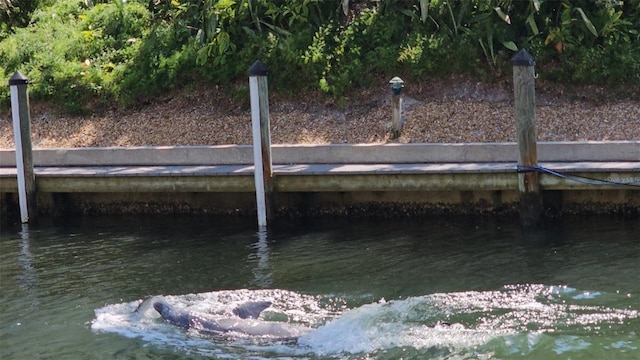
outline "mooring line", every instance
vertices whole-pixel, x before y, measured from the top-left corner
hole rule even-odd
[[[640,187],[640,180],[627,182],[620,182],[603,179],[597,179],[583,176],[569,175],[564,174],[557,171],[553,170],[540,166],[529,166],[517,165],[517,173],[523,173],[537,171],[537,172],[546,173],[551,175],[580,183],[589,185],[602,186],[623,186]]]

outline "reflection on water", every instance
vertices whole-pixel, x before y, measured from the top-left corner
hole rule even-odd
[[[42,358],[158,358],[165,357],[286,358],[445,358],[450,357],[567,359],[634,358],[638,349],[640,274],[640,223],[636,220],[596,219],[572,220],[532,233],[523,233],[517,225],[500,221],[420,219],[381,222],[341,219],[309,219],[294,223],[282,222],[256,232],[253,218],[165,217],[87,217],[48,225],[45,218],[38,227],[2,226],[0,239],[0,359]],[[131,311],[148,295],[165,295],[176,304],[211,313],[223,313],[238,302],[265,297],[275,303],[263,320],[301,324],[315,331],[291,344],[236,337],[210,338],[169,326],[152,313],[136,318]],[[438,321],[452,322],[452,326],[436,325]]]
[[[249,256],[249,262],[256,262],[254,270],[254,280],[252,285],[259,288],[270,288],[273,284],[270,266],[269,265],[269,248],[267,240],[268,234],[266,227],[261,227],[257,233],[258,240],[249,247],[256,251]]]
[[[27,290],[33,288],[35,284],[35,279],[33,275],[33,256],[30,251],[29,226],[28,224],[21,224],[22,229],[19,233],[20,239],[20,252],[18,256],[18,261],[20,265],[24,270],[23,274],[20,276],[19,285],[23,290]]]

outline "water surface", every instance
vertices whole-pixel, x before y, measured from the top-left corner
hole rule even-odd
[[[444,358],[635,359],[640,351],[640,221],[607,218],[569,219],[541,230],[524,232],[511,221],[418,219],[394,220],[310,219],[272,224],[267,232],[258,232],[253,219],[171,216],[86,217],[76,219],[44,220],[37,226],[3,225],[0,234],[0,359],[44,358],[280,358],[387,358]],[[162,321],[153,310],[141,315],[132,312],[143,299],[152,295],[164,295],[175,305],[211,315],[228,316],[232,307],[246,300],[271,300],[274,306],[263,313],[263,320],[289,322],[314,329],[308,335],[292,340],[249,338],[240,334],[218,337],[183,330]],[[453,325],[436,325],[443,320]]]

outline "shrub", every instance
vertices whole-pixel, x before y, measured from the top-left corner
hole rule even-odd
[[[398,55],[410,24],[405,16],[398,12],[389,12],[382,15],[376,8],[363,10],[353,21],[346,25],[340,25],[335,22],[330,23],[320,28],[314,36],[311,44],[304,53],[303,60],[308,67],[312,76],[317,82],[317,88],[326,92],[339,95],[354,87],[367,86],[377,76],[395,71],[399,69]]]
[[[33,13],[31,26],[15,29],[15,34],[0,43],[0,59],[6,73],[11,73],[16,70],[23,72],[30,80],[30,93],[33,98],[52,101],[63,106],[72,113],[82,112],[95,105],[107,104],[114,96],[117,86],[113,81],[113,72],[128,63],[136,55],[138,46],[148,31],[150,24],[150,15],[144,6],[136,2],[123,4],[119,2],[103,3],[87,9],[82,1],[65,0],[55,3],[51,6],[38,9]]]
[[[17,28],[25,27],[29,24],[32,12],[39,6],[42,1],[40,0],[2,0],[0,3],[0,40],[8,36]]]
[[[378,0],[175,0],[169,1],[123,0],[12,0],[12,4],[28,3],[35,6],[0,14],[10,21],[0,23],[0,75],[6,78],[16,70],[23,72],[31,81],[30,91],[33,97],[64,105],[69,111],[82,112],[93,106],[115,103],[126,107],[194,81],[230,84],[246,77],[247,68],[258,58],[269,67],[272,87],[293,91],[308,86],[337,96],[355,88],[369,86],[375,78],[399,75],[416,77],[464,72],[487,77],[502,76],[511,71],[509,60],[519,48],[527,48],[536,59],[541,70],[541,76],[554,80],[587,83],[639,83],[640,35],[640,0],[619,1],[603,0],[533,0],[525,1],[493,0],[432,1]],[[0,89],[0,106],[9,106],[9,88]]]

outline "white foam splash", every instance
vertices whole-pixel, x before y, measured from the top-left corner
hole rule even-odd
[[[614,303],[621,295],[579,290],[564,286],[527,285],[510,285],[499,291],[474,291],[436,294],[367,304],[345,311],[343,299],[299,294],[284,290],[241,290],[165,296],[169,303],[191,311],[220,316],[231,316],[233,308],[247,301],[267,300],[274,304],[262,314],[265,321],[285,321],[316,329],[294,341],[278,341],[241,336],[210,337],[190,331],[186,332],[164,322],[154,310],[134,312],[141,300],[107,306],[95,310],[96,317],[91,328],[97,332],[109,332],[132,338],[140,338],[149,343],[162,347],[168,346],[203,355],[232,358],[260,358],[257,354],[267,354],[266,357],[307,357],[312,356],[349,358],[370,357],[392,349],[414,349],[419,354],[456,354],[468,354],[482,351],[493,352],[497,347],[504,354],[527,354],[542,348],[552,349],[557,354],[584,349],[590,343],[580,334],[589,334],[591,330],[614,326],[640,317],[639,310],[630,308],[618,309],[595,302],[609,299]],[[610,348],[634,349],[639,344],[632,340],[630,343],[614,344]],[[441,321],[451,322],[451,325],[436,325]]]
[[[437,316],[442,314],[433,310],[429,311],[431,301],[430,297],[425,296],[365,305],[349,311],[322,327],[300,338],[299,343],[309,347],[317,354],[322,356],[345,353],[356,354],[369,353],[385,349],[408,347],[419,349],[441,348],[453,351],[470,348],[485,343],[493,337],[498,336],[499,332],[490,332],[481,330],[469,329],[461,324],[454,324],[450,325],[438,324]]]

